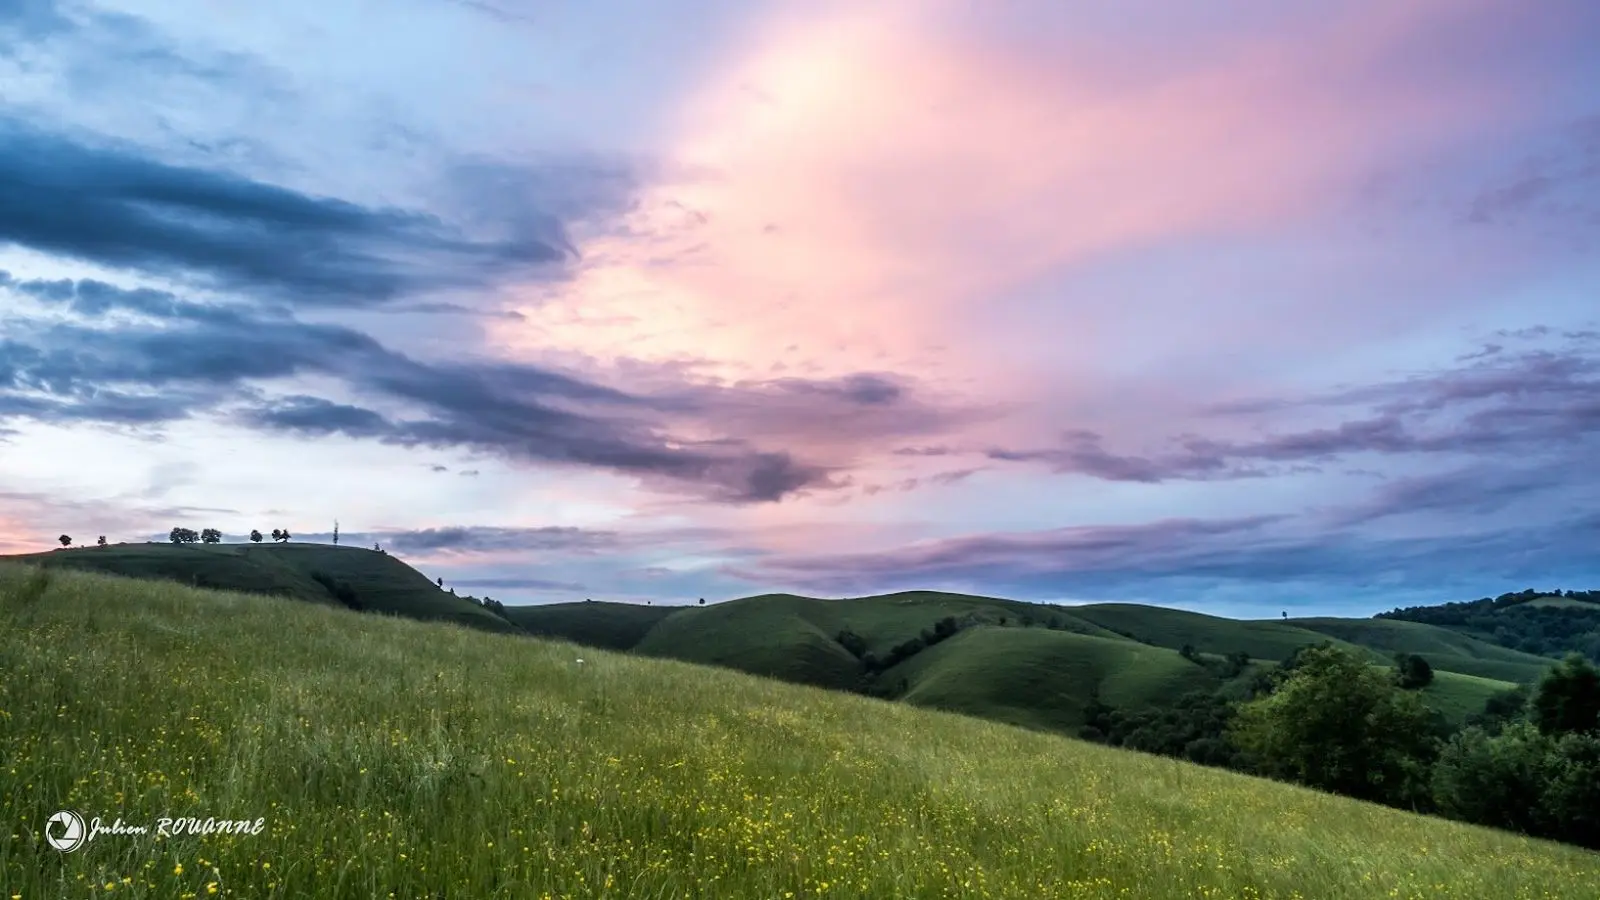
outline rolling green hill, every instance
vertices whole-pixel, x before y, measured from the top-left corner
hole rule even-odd
[[[636,646],[656,624],[680,608],[665,606],[641,606],[637,604],[601,601],[507,607],[506,616],[530,634],[558,637],[580,644],[608,649],[625,650]]]
[[[860,682],[861,663],[835,640],[837,617],[827,602],[784,595],[768,595],[704,607],[687,608],[661,620],[633,649],[646,655],[731,667],[744,672],[829,688],[851,688]]]
[[[599,602],[508,608],[504,619],[439,587],[395,557],[365,549],[290,542],[286,544],[128,544],[41,553],[19,558],[50,567],[66,567],[292,597],[323,605],[340,605],[328,584],[345,583],[361,609],[425,620],[444,620],[489,630],[557,637],[590,646],[730,668],[800,684],[854,691],[1020,724],[1076,733],[1091,695],[1117,708],[1159,707],[1193,691],[1241,692],[1243,684],[1222,684],[1216,666],[1197,665],[1175,652],[1186,645],[1215,660],[1241,651],[1264,664],[1284,659],[1297,648],[1326,640],[1363,653],[1377,665],[1388,665],[1396,651],[1422,654],[1441,677],[1422,697],[1452,723],[1460,723],[1497,690],[1535,681],[1552,661],[1485,643],[1446,628],[1390,619],[1316,619],[1242,621],[1165,608],[1126,604],[1052,606],[988,597],[923,591],[834,600],[772,593],[704,606],[652,606]],[[958,622],[961,633],[879,673],[864,658],[886,660],[897,647],[926,633],[941,620]],[[846,632],[860,643],[852,649],[840,641]]]
[[[897,696],[911,704],[977,715],[1015,724],[1073,733],[1084,723],[1084,710],[1094,695],[1115,708],[1139,709],[1170,704],[1189,691],[1216,689],[1220,679],[1173,651],[1124,640],[1042,629],[1016,629],[987,626],[968,629],[888,670],[885,677],[904,680],[908,688]]]
[[[640,606],[609,603],[577,603],[513,608],[510,615],[527,630],[599,647],[713,665],[819,687],[867,690],[880,696],[1037,727],[1076,731],[1092,692],[1099,689],[1102,702],[1128,708],[1169,703],[1190,691],[1230,690],[1213,671],[1182,658],[1176,651],[1187,645],[1216,658],[1243,651],[1256,661],[1279,662],[1300,647],[1326,641],[1363,654],[1376,665],[1390,665],[1396,651],[1422,654],[1443,678],[1423,693],[1424,701],[1458,725],[1496,691],[1535,681],[1552,661],[1487,644],[1443,628],[1386,620],[1317,619],[1244,621],[1129,603],[1062,607],[939,592],[905,593],[835,600],[772,593],[700,607]],[[964,629],[955,637],[924,650],[874,678],[837,639],[844,630],[859,636],[867,651],[883,659],[896,644],[915,638],[946,616],[962,621]]]
[[[1442,627],[1391,619],[1304,618],[1288,620],[1290,624],[1369,648],[1391,653],[1403,652],[1421,655],[1437,669],[1488,679],[1528,683],[1535,682],[1551,665],[1553,660],[1492,644]]]
[[[1204,653],[1226,654],[1243,651],[1253,659],[1277,661],[1287,658],[1296,648],[1329,640],[1330,636],[1287,623],[1269,620],[1235,620],[1175,609],[1132,604],[1093,604],[1072,608],[1077,616],[1138,641],[1176,650],[1187,644]],[[1331,642],[1346,649],[1360,650],[1351,643],[1334,638]]]
[[[1592,852],[1426,817],[1250,777],[959,716],[695,665],[272,598],[73,572],[0,565],[0,821],[0,885],[7,896],[347,898],[395,897],[816,898],[1146,898],[1590,900],[1600,895],[1600,857]],[[62,807],[139,824],[160,816],[264,820],[260,834],[154,837],[103,835],[70,855],[54,851],[41,838],[46,818]],[[996,656],[985,644],[1018,633],[1055,659],[1053,641],[1084,645],[1083,653],[1150,654],[1142,681],[1105,689],[1148,692],[1167,663],[1161,651],[1034,629],[979,628],[950,639],[943,652]]]
[[[101,547],[67,549],[0,558],[4,561],[31,563],[50,568],[65,568],[151,579],[165,579],[195,586],[283,596],[323,605],[344,605],[314,576],[349,585],[357,604],[363,611],[458,623],[490,631],[515,632],[518,628],[473,602],[440,589],[434,582],[393,556],[368,549],[334,545],[290,542],[266,544],[202,544],[122,543]]]

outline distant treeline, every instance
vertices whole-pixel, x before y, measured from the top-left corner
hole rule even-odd
[[[1460,630],[1502,646],[1534,654],[1558,658],[1574,651],[1600,663],[1600,591],[1538,591],[1530,589],[1475,601],[1446,603],[1442,605],[1404,608],[1378,614],[1377,618],[1408,621]],[[1538,600],[1566,600],[1575,602],[1555,606],[1530,604]]]

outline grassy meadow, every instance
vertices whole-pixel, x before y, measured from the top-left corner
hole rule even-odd
[[[0,566],[0,882],[4,897],[697,898],[1434,898],[1600,898],[1600,854],[948,713],[689,664],[266,597],[19,566]],[[103,835],[69,855],[48,848],[40,832],[47,817],[61,807],[134,824],[181,816],[267,820],[261,835],[168,836]]]

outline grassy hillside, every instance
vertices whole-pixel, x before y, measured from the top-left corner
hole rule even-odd
[[[287,601],[98,576],[0,566],[0,817],[0,884],[6,897],[394,897],[1005,898],[1583,898],[1600,897],[1600,854],[1433,819],[1234,774],[913,707],[744,676],[735,672]],[[137,823],[163,815],[266,819],[262,834],[165,838],[105,835],[68,856],[47,848],[38,832],[46,817],[63,807]]]
[[[104,547],[76,548],[0,558],[0,562],[9,561],[151,579],[168,579],[189,585],[290,597],[323,605],[342,605],[313,575],[322,574],[334,581],[349,584],[362,610],[428,620],[448,621],[492,631],[515,632],[517,628],[464,597],[454,596],[394,556],[363,548],[294,542],[279,544],[202,544],[120,543]]]
[[[1366,647],[1392,653],[1404,652],[1422,655],[1435,668],[1462,674],[1503,681],[1531,683],[1537,681],[1554,661],[1550,659],[1499,646],[1442,627],[1391,619],[1304,618],[1288,620],[1290,624]]]
[[[655,625],[682,608],[669,606],[641,606],[636,604],[603,602],[564,603],[506,608],[507,616],[530,634],[560,638],[584,645],[617,650],[626,650],[635,647]]]
[[[835,640],[834,619],[818,606],[826,603],[781,594],[720,604],[710,607],[685,609],[659,623],[635,648],[639,653],[693,662],[725,666],[746,672],[794,682],[832,688],[851,688],[860,683],[860,662]]]
[[[1139,641],[1176,650],[1187,644],[1204,653],[1227,654],[1244,651],[1253,659],[1278,661],[1286,658],[1297,648],[1327,640],[1331,636],[1283,622],[1235,620],[1180,610],[1132,604],[1092,604],[1073,608],[1074,615]],[[1355,651],[1355,645],[1335,638],[1332,643]]]
[[[1173,651],[1127,641],[1041,629],[978,627],[962,632],[891,669],[886,677],[905,680],[909,689],[899,697],[912,704],[977,715],[1021,725],[1071,732],[1083,724],[1085,707],[1096,693],[1113,707],[1135,709],[1169,704],[1188,691],[1216,688],[1217,678]]]
[[[1433,681],[1421,690],[1424,703],[1443,714],[1452,725],[1460,725],[1468,716],[1482,711],[1486,702],[1494,695],[1516,687],[1515,683],[1485,678],[1448,671],[1435,671]]]

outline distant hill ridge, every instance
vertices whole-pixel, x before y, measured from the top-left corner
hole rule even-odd
[[[835,600],[772,593],[704,606],[646,606],[598,601],[507,608],[507,615],[527,632],[610,649],[721,666],[793,682],[854,691],[1069,733],[1081,727],[1091,699],[1126,709],[1168,708],[1190,693],[1219,691],[1313,643],[1329,642],[1364,655],[1376,665],[1390,665],[1396,653],[1422,654],[1438,675],[1423,693],[1428,703],[1455,723],[1480,710],[1492,696],[1538,680],[1555,660],[1507,648],[1443,627],[1395,620],[1319,618],[1243,621],[1166,608],[1125,604],[1058,606],[940,592],[918,591]]]
[[[725,667],[790,682],[861,693],[1069,733],[1082,727],[1091,701],[1131,710],[1167,708],[1193,692],[1220,692],[1309,645],[1326,641],[1364,655],[1375,665],[1388,665],[1400,653],[1422,655],[1439,676],[1423,690],[1426,702],[1455,722],[1478,710],[1494,695],[1537,680],[1555,660],[1502,644],[1535,635],[1506,615],[1532,616],[1541,646],[1559,644],[1564,621],[1586,626],[1598,592],[1507,595],[1516,598],[1400,610],[1369,619],[1307,618],[1237,620],[1168,608],[1116,603],[1064,606],[933,591],[913,591],[841,600],[773,593],[700,606],[583,602],[504,608],[499,615],[467,597],[456,596],[393,555],[361,548],[306,543],[178,545],[153,543],[61,550],[8,558],[15,561],[297,598],[312,603],[572,641],[589,646]],[[1476,627],[1487,609],[1512,630]]]
[[[372,549],[316,543],[116,543],[114,544],[5,557],[0,560],[150,579],[171,580],[192,586],[289,597],[321,605],[344,606],[364,612],[395,615],[427,621],[445,621],[489,631],[513,633],[521,629],[468,598],[453,594],[394,556]]]

